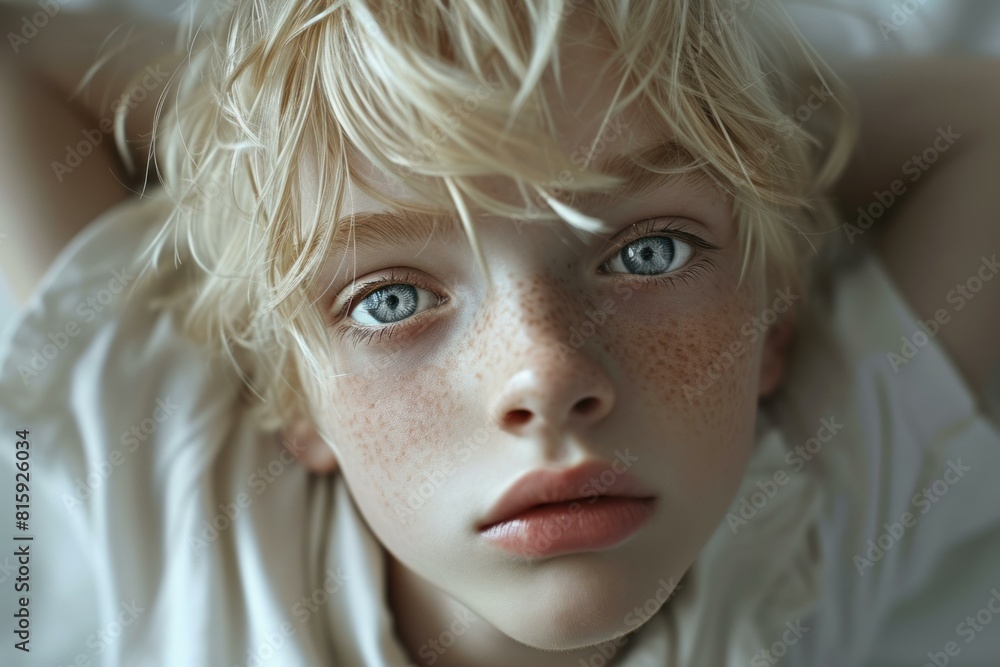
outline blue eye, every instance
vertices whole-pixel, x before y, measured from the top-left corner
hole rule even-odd
[[[605,264],[612,272],[618,272],[619,266],[623,272],[641,275],[658,275],[675,271],[687,264],[693,254],[693,246],[677,238],[662,236],[647,236],[628,243]]]
[[[426,290],[411,284],[398,283],[383,286],[373,291],[351,310],[350,317],[360,324],[374,326],[393,324],[409,318],[416,314],[421,306],[432,305],[437,298]]]

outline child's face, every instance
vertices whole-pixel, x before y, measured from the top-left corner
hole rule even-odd
[[[642,196],[590,205],[582,211],[613,223],[615,233],[582,241],[563,223],[534,222],[518,226],[508,219],[480,216],[477,229],[497,290],[491,295],[460,232],[456,219],[404,241],[357,247],[331,258],[324,306],[338,308],[354,294],[347,317],[331,316],[331,343],[352,373],[334,380],[331,405],[315,406],[335,444],[335,454],[358,507],[383,545],[402,563],[513,638],[537,648],[565,649],[601,641],[634,629],[648,617],[633,611],[665,598],[664,582],[676,584],[725,515],[751,452],[758,396],[775,383],[764,335],[748,336],[743,325],[759,313],[764,297],[750,278],[738,287],[739,249],[730,201],[708,180],[666,181]],[[612,494],[630,475],[654,500],[652,516],[614,546],[545,556],[546,539],[528,539],[529,557],[511,554],[479,529],[494,504],[513,483],[531,470],[573,468],[588,460],[613,464],[613,472],[578,490],[579,495]],[[569,153],[590,144],[614,83],[594,80],[596,53],[564,51],[565,107],[557,110],[561,143]],[[601,160],[665,137],[635,115],[626,115],[627,129],[608,142]],[[355,191],[354,212],[385,210]],[[376,321],[398,321],[390,337],[378,333]],[[513,189],[498,178],[495,193],[513,198]],[[556,543],[574,529],[549,526]],[[646,221],[641,233],[626,238],[634,222]],[[376,279],[387,281],[373,290],[361,284]],[[342,334],[347,331],[372,334],[360,339]],[[718,248],[699,248],[693,238]],[[658,273],[659,283],[639,273]]]

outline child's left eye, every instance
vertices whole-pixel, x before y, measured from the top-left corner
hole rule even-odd
[[[622,272],[640,275],[660,275],[678,270],[687,264],[694,253],[694,246],[677,238],[669,236],[647,236],[628,243],[603,265],[615,273]]]

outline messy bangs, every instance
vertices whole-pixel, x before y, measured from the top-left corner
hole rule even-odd
[[[480,210],[509,218],[515,223],[557,219],[585,232],[606,233],[605,223],[572,207],[577,193],[614,191],[623,179],[597,170],[600,137],[631,104],[680,148],[684,162],[664,169],[637,161],[652,172],[707,175],[733,200],[744,270],[777,287],[801,285],[808,258],[835,224],[831,205],[823,198],[844,165],[854,139],[839,82],[801,38],[777,3],[745,0],[235,0],[192,15],[185,28],[190,57],[172,88],[153,135],[153,153],[164,191],[173,204],[169,218],[152,235],[137,268],[159,272],[166,263],[188,267],[187,289],[158,304],[179,311],[187,333],[230,355],[256,395],[252,415],[267,429],[309,414],[307,396],[319,405],[332,376],[361,371],[332,355],[325,315],[315,302],[320,276],[336,237],[350,231],[351,219],[341,222],[352,186],[394,211],[451,212],[465,231],[480,268],[490,277],[476,239],[474,217]],[[582,155],[567,154],[557,145],[551,111],[540,83],[548,72],[559,82],[559,46],[569,40],[606,46],[608,71],[620,82],[593,145]],[[832,98],[815,111],[810,135],[796,112],[818,85]],[[391,198],[378,187],[373,171],[421,196],[426,203]],[[500,201],[483,186],[497,177],[510,179],[523,201]]]

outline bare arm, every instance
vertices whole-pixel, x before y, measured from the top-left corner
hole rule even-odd
[[[6,36],[0,51],[0,166],[0,199],[5,205],[0,224],[0,262],[15,298],[23,302],[64,245],[97,215],[143,187],[150,131],[157,102],[175,66],[152,67],[136,80],[130,81],[137,70],[172,51],[176,29],[172,24],[140,22],[121,12],[74,12],[62,8],[34,33],[22,20],[37,12],[39,7],[1,5],[0,10],[0,35]],[[127,155],[137,169],[129,174],[115,147],[112,126],[115,108],[125,103],[121,96],[127,89],[137,97],[129,102],[126,126],[129,148]],[[125,43],[128,35],[131,45],[111,57],[79,95],[73,93],[99,54],[102,44],[117,27],[120,31],[107,42],[110,47]]]
[[[987,382],[1000,363],[1000,255],[1000,61],[984,59],[893,59],[863,63],[842,73],[858,98],[862,122],[860,144],[838,193],[846,216],[845,234],[854,242],[871,240],[897,287],[922,321],[938,318],[936,339],[942,343],[974,391],[981,396]]]

